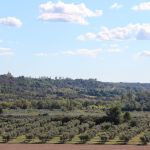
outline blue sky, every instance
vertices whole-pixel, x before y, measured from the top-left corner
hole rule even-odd
[[[131,1],[127,0],[105,0],[63,0],[59,1],[55,0],[47,1],[49,0],[27,0],[23,1],[17,0],[6,0],[0,2],[0,75],[9,72],[16,76],[22,75],[35,77],[44,76],[55,77],[88,78],[96,78],[101,81],[126,82],[150,82],[150,71],[149,69],[150,63],[150,1],[142,0]]]

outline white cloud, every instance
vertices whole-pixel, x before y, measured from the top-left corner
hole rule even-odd
[[[9,55],[13,55],[13,52],[11,48],[0,48],[0,56]]]
[[[109,47],[108,52],[114,53],[118,53],[122,51],[121,50],[120,48],[114,48],[116,47],[112,48],[110,48]]]
[[[111,45],[107,50],[109,52],[114,53],[118,53],[122,52],[122,49],[119,48],[119,46],[114,44],[115,45]]]
[[[113,9],[119,9],[123,7],[123,5],[118,3],[113,3],[115,4],[112,4],[110,8]]]
[[[22,26],[22,22],[17,18],[13,17],[6,17],[4,18],[0,18],[0,24],[3,25],[9,26],[16,27],[18,28]]]
[[[150,57],[150,51],[145,50],[145,51],[140,52],[136,54],[136,58],[146,57]]]
[[[78,49],[80,50],[72,51],[66,51],[62,52],[62,54],[67,55],[80,56],[85,56],[94,57],[98,56],[98,55],[101,51],[101,49]]]
[[[48,53],[44,52],[39,52],[41,53],[37,53],[34,55],[42,57],[48,56]]]
[[[81,35],[77,38],[82,41],[89,40],[95,40],[97,37],[98,36],[94,33],[89,33],[91,32],[84,34],[86,35]]]
[[[83,3],[79,4],[70,3],[66,3],[59,1],[56,3],[54,3],[50,1],[50,2],[45,3],[40,5],[41,12],[41,16],[40,14],[39,19],[43,20],[44,21],[55,21],[66,22],[77,23],[83,25],[89,24],[88,23],[86,19],[86,18],[90,17],[94,17],[101,16],[103,14],[102,10],[99,10],[93,11],[86,7],[87,6]]]
[[[150,11],[150,2],[144,2],[142,3],[141,3],[138,5],[133,6],[132,9],[132,10],[137,11]]]
[[[118,27],[110,29],[106,27],[102,27],[100,32],[96,33],[87,33],[84,35],[80,35],[78,38],[78,39],[83,41],[90,40],[102,40],[106,41],[117,40],[127,40],[131,39],[142,40],[150,40],[150,24],[129,24],[126,26],[122,27]]]

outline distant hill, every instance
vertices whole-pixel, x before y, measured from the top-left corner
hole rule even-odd
[[[53,79],[44,77],[40,78],[33,78],[21,76],[19,77],[14,77],[9,73],[4,75],[0,75],[0,100],[2,101],[10,99],[10,100],[14,100],[22,98],[30,100],[35,99],[42,99],[51,98],[55,99],[59,98],[70,99],[86,99],[93,100],[91,99],[98,100],[105,100],[109,101],[110,100],[120,99],[121,100],[126,99],[126,101],[131,101],[133,100],[137,102],[141,105],[147,105],[147,107],[150,107],[150,84],[146,83],[118,83],[104,82],[98,81],[95,79],[90,79],[86,80],[80,79],[75,79],[75,80],[68,78],[57,78]]]

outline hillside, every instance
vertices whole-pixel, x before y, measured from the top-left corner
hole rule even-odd
[[[150,110],[150,84],[146,83],[114,83],[97,81],[96,79],[90,79],[86,80],[80,79],[75,79],[75,80],[68,78],[56,78],[54,79],[45,77],[37,78],[31,78],[22,76],[18,77],[13,77],[9,72],[8,74],[0,76],[0,100],[3,101],[9,100],[13,101],[23,99],[30,100],[59,99],[64,99],[77,100],[75,99],[98,100],[106,101],[119,100],[125,103],[126,104],[126,108],[133,109],[141,109]]]
[[[7,143],[12,144],[16,143],[35,144],[40,143],[45,144],[102,144],[109,145],[130,144],[145,145],[150,143],[150,116],[149,112],[142,112],[145,111],[150,111],[150,84],[132,83],[111,83],[101,82],[94,79],[85,80],[81,79],[68,79],[56,78],[55,79],[47,78],[13,77],[10,73],[5,75],[0,75],[0,143]]]

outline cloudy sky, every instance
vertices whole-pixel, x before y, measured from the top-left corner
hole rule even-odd
[[[18,76],[23,75],[36,77],[41,76],[81,78],[96,78],[101,81],[126,82],[150,82],[150,0],[140,0],[133,1],[129,0],[93,0],[50,0],[52,1],[44,0],[12,0],[14,1],[6,0],[0,2],[0,74],[11,72],[13,75]]]

